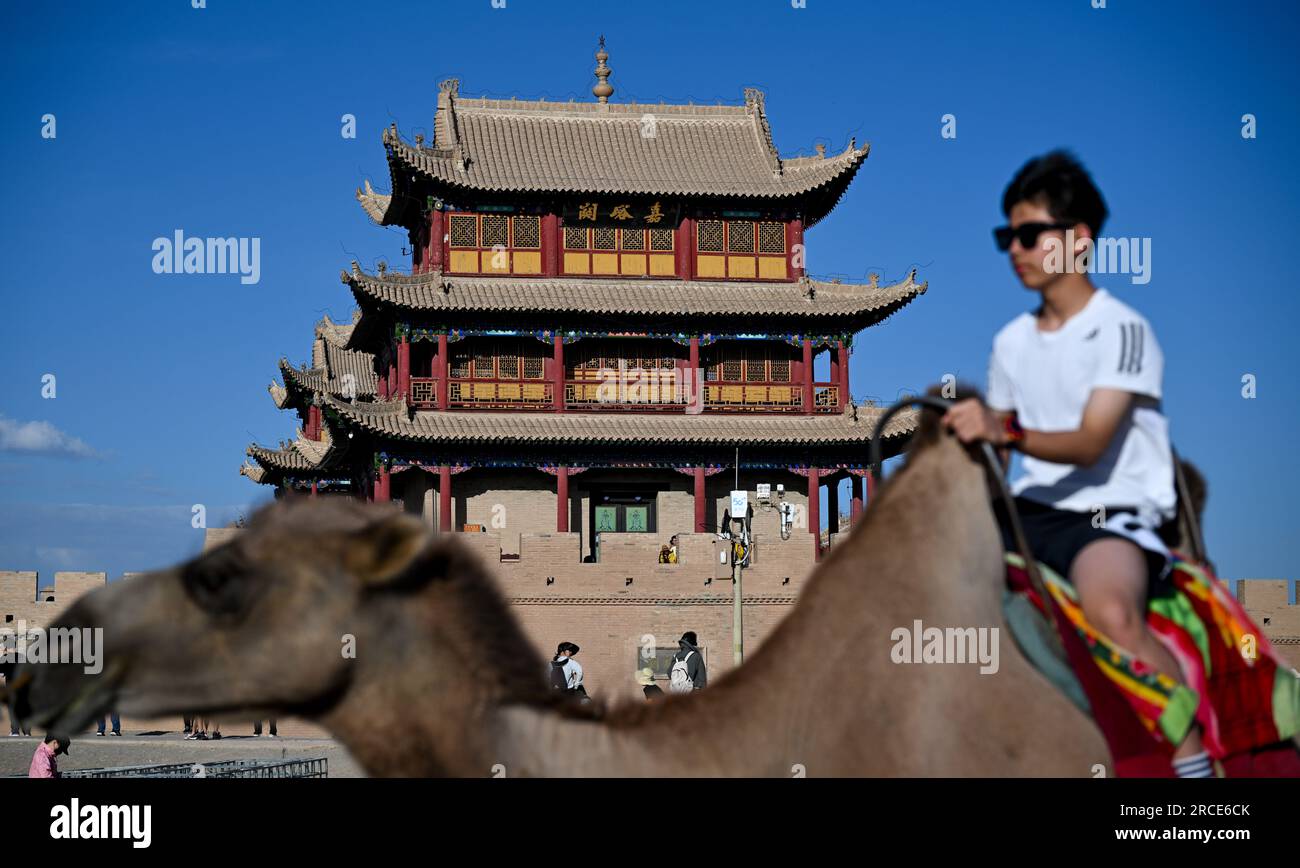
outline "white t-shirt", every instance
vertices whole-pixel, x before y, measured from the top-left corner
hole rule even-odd
[[[1015,494],[1068,511],[1091,512],[1098,506],[1131,506],[1152,527],[1174,516],[1176,502],[1172,456],[1167,421],[1161,411],[1163,355],[1147,319],[1100,288],[1082,309],[1054,332],[1039,331],[1034,314],[1025,313],[1008,323],[995,337],[989,372],[988,405],[998,411],[1016,411],[1020,423],[1025,429],[1048,432],[1071,431],[1079,429],[1085,407],[1094,388],[1126,390],[1138,396],[1101,459],[1087,468],[1023,456],[1023,474],[1012,487]]]
[[[583,669],[576,659],[569,657],[565,661],[562,667],[565,671],[567,682],[567,689],[572,690],[582,685],[583,681]],[[557,661],[562,658],[556,657]]]

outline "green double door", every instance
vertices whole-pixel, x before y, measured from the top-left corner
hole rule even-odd
[[[655,518],[652,499],[634,496],[621,497],[611,496],[604,496],[593,506],[592,523],[596,560],[599,561],[600,534],[605,533],[654,533]]]

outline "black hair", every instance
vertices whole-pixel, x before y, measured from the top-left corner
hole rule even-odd
[[[579,646],[573,643],[565,641],[567,642],[561,642],[557,647],[556,657],[562,654],[566,651],[571,651],[574,655],[580,651]]]
[[[694,631],[689,631],[683,634],[682,639],[692,645],[698,645],[697,636]]]
[[[53,733],[47,733],[43,739],[43,743],[47,744],[54,741],[59,740],[61,743],[65,740],[61,737]]]
[[[1083,165],[1071,154],[1062,150],[1056,150],[1030,160],[1022,166],[1005,190],[1002,201],[1003,214],[1008,216],[1015,205],[1023,201],[1042,202],[1055,220],[1062,222],[1073,221],[1088,226],[1094,239],[1098,238],[1108,213],[1104,199]]]

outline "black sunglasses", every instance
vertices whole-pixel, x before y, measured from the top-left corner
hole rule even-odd
[[[1028,222],[1014,228],[1010,226],[995,227],[994,232],[996,244],[1000,251],[1008,251],[1013,240],[1018,238],[1023,248],[1027,250],[1033,249],[1037,244],[1039,236],[1046,231],[1070,229],[1076,223],[1056,223]]]

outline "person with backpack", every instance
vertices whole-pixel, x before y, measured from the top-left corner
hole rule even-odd
[[[578,645],[566,641],[558,644],[556,655],[551,664],[550,681],[553,690],[580,697],[585,701],[589,701],[583,682],[583,669],[574,657],[580,650]]]
[[[697,636],[694,631],[687,631],[679,641],[680,649],[674,656],[670,671],[669,692],[676,694],[685,694],[705,687],[707,682],[707,672],[702,656],[699,651]]]

